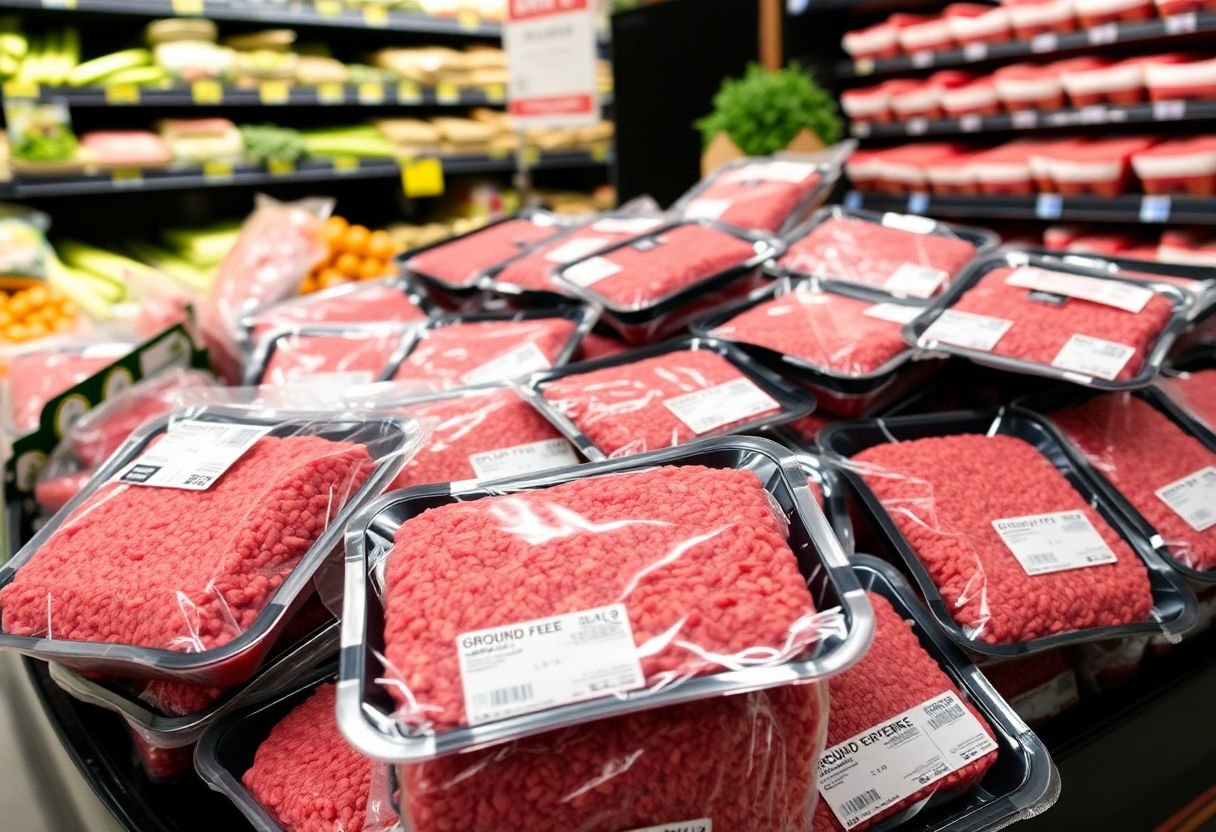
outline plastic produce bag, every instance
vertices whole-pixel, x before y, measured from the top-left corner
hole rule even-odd
[[[672,211],[687,219],[707,219],[746,229],[775,233],[805,218],[826,199],[839,173],[839,167],[823,163],[813,157],[800,157],[791,154],[768,158],[755,157],[730,161],[715,170],[673,205]]]

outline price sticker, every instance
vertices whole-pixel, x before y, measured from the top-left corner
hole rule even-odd
[[[334,156],[332,160],[333,169],[339,173],[347,173],[357,171],[360,166],[359,158],[355,156],[346,155]]]
[[[38,84],[30,82],[11,81],[13,82],[6,82],[3,86],[3,95],[6,100],[21,99],[38,99],[40,92]]]
[[[1114,43],[1118,40],[1119,34],[1119,30],[1117,24],[1113,23],[1106,23],[1087,30],[1087,36],[1088,42],[1092,45],[1104,45]]]
[[[466,9],[458,13],[457,18],[458,27],[468,31],[472,31],[480,29],[482,25],[482,20],[478,14]]]
[[[234,168],[232,163],[226,160],[209,160],[203,163],[203,175],[205,180],[210,181],[228,181],[234,176]]]
[[[867,138],[871,133],[871,126],[869,122],[863,121],[858,122],[851,122],[850,129],[853,135],[858,138]]]
[[[262,104],[267,105],[283,105],[288,103],[290,96],[290,85],[285,81],[265,81],[260,84],[259,89],[259,97]]]
[[[363,7],[363,19],[366,25],[370,27],[383,27],[387,26],[389,17],[387,8],[376,5]]]
[[[142,183],[142,173],[140,169],[136,168],[117,168],[110,171],[111,182],[117,188],[139,187]]]
[[[346,95],[346,88],[344,84],[332,82],[318,84],[316,92],[319,104],[334,104],[339,105],[345,103]]]
[[[540,162],[541,158],[541,154],[540,149],[534,146],[529,146],[524,148],[523,153],[523,161],[525,165],[534,166]]]
[[[978,132],[982,127],[982,117],[974,114],[971,114],[960,117],[959,122],[959,127],[960,131],[965,133],[974,132]]]
[[[385,99],[385,89],[383,83],[372,81],[360,83],[357,88],[357,95],[359,103],[367,105],[371,105],[382,104]]]
[[[1030,42],[1030,51],[1033,53],[1040,53],[1056,51],[1058,47],[1058,40],[1057,35],[1053,32],[1047,32],[1034,36]]]
[[[965,59],[969,62],[981,61],[986,59],[988,53],[987,44],[983,42],[974,42],[966,45],[963,51]]]
[[[295,172],[296,166],[293,160],[272,158],[267,160],[267,172],[274,176],[282,176],[289,175]]]
[[[1185,116],[1186,108],[1186,102],[1183,100],[1166,100],[1153,103],[1153,116],[1155,120],[1160,121],[1179,120]]]
[[[403,81],[398,84],[397,91],[397,98],[399,103],[406,103],[413,104],[420,103],[422,99],[422,93],[418,84],[411,81]]]
[[[928,208],[930,200],[928,192],[915,192],[909,195],[907,203],[907,212],[913,214],[924,214]]]
[[[1011,121],[1013,128],[1021,130],[1036,128],[1038,121],[1038,113],[1033,110],[1021,110],[1014,112],[1011,116]]]
[[[596,162],[605,162],[607,159],[609,151],[609,145],[602,143],[598,143],[591,146],[589,150],[591,159]]]
[[[41,6],[46,9],[71,10],[75,9],[77,5],[76,0],[42,0]]]
[[[1171,200],[1169,196],[1155,195],[1143,197],[1140,204],[1139,217],[1141,222],[1150,223],[1163,223],[1169,221],[1171,210]]]
[[[223,103],[224,93],[223,86],[217,81],[208,79],[196,81],[191,84],[191,94],[193,102],[198,105],[215,105]]]
[[[131,105],[138,104],[140,100],[140,92],[138,87],[133,84],[113,84],[105,86],[105,99],[107,104],[118,105]]]
[[[1037,194],[1035,205],[1035,215],[1037,219],[1054,220],[1060,217],[1062,210],[1062,199],[1060,195],[1049,193]]]
[[[456,104],[460,102],[461,98],[461,93],[460,89],[457,85],[450,83],[441,83],[436,86],[436,100],[442,104]]]
[[[345,7],[341,0],[315,0],[314,7],[319,16],[334,17],[340,16],[343,12]]]
[[[854,71],[857,76],[867,76],[873,73],[875,69],[875,63],[873,59],[867,58],[863,58],[855,61],[854,66]]]
[[[444,174],[441,161],[434,157],[416,159],[401,160],[401,172],[403,191],[407,197],[430,197],[443,195],[445,189]]]
[[[1192,33],[1196,31],[1197,27],[1197,16],[1195,12],[1187,12],[1187,13],[1170,16],[1165,19],[1165,30],[1168,34],[1173,35]]]
[[[505,85],[499,84],[493,84],[486,87],[485,94],[487,100],[494,103],[503,103],[506,99],[506,90]]]
[[[204,0],[171,0],[171,5],[174,15],[179,16],[202,16],[204,13]]]
[[[911,54],[911,63],[913,67],[920,69],[927,68],[933,65],[934,59],[934,54],[930,51],[920,51]]]
[[[928,126],[928,120],[923,117],[915,117],[910,119],[906,123],[906,132],[910,135],[922,135],[927,132]]]

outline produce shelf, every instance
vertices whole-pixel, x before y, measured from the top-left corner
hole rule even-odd
[[[167,87],[138,87],[131,85],[84,87],[32,87],[6,83],[3,93],[7,99],[32,98],[43,102],[60,101],[74,107],[143,106],[147,107],[232,106],[335,106],[350,105],[373,106],[504,106],[506,98],[505,88],[461,88],[447,85],[425,86],[409,83],[367,82],[356,84],[289,85],[281,82],[266,82],[256,87],[222,86],[207,81],[196,84]]]
[[[849,127],[855,138],[912,138],[920,136],[1009,132],[1115,124],[1162,123],[1184,121],[1216,120],[1216,100],[1192,101],[1173,100],[1127,106],[1097,105],[1051,111],[1028,110],[988,117],[972,116],[933,120],[922,118],[884,124],[854,123]]]
[[[940,52],[925,51],[886,59],[863,59],[838,62],[835,66],[837,77],[845,79],[976,64],[984,62],[1007,61],[1029,57],[1044,57],[1066,52],[1115,44],[1152,42],[1167,50],[1169,40],[1197,34],[1216,33],[1216,12],[1191,12],[1165,18],[1133,23],[1110,23],[1067,34],[1046,33],[1027,40],[1015,40],[989,44],[979,43]]]
[[[845,195],[844,204],[848,207],[946,217],[964,217],[976,219],[1026,219],[1133,223],[1216,225],[1216,199],[1205,197],[1124,195],[1111,198],[1087,196],[1072,197],[1053,194],[1013,197],[983,196],[962,196],[940,197],[925,193],[916,193],[904,196],[851,191]]]

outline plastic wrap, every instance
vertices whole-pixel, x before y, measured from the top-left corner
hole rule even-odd
[[[366,324],[358,325],[314,324],[303,326],[295,326],[271,332],[264,339],[247,366],[246,383],[252,385],[323,386],[331,388],[344,385],[365,384],[380,378],[391,364],[395,354],[414,337],[415,324]]]
[[[607,359],[574,366],[534,380],[533,386],[562,429],[581,447],[612,458],[675,446],[704,436],[728,432],[738,432],[803,416],[813,408],[813,400],[722,341],[695,338],[642,349]]]
[[[1080,702],[1081,697],[1078,679],[1063,650],[1056,649],[983,667],[984,674],[1013,710],[1031,726],[1047,722]]]
[[[1151,637],[1146,635],[1138,635],[1105,642],[1079,645],[1076,649],[1076,659],[1077,671],[1087,691],[1099,693],[1118,687],[1135,676],[1146,653]]]
[[[1050,426],[1028,411],[982,412],[872,420],[831,426],[819,435],[821,446],[840,461],[860,495],[865,511],[912,571],[938,619],[951,636],[979,654],[1007,657],[1072,643],[1146,633],[1164,633],[1172,637],[1188,628],[1195,618],[1195,599],[1180,578],[1126,521],[1116,505],[1092,487],[1085,472],[1071,462]]]
[[[672,206],[672,211],[687,219],[715,220],[738,228],[771,233],[777,233],[804,219],[822,204],[839,174],[838,167],[809,158],[791,155],[768,158],[749,158],[733,160],[716,169]]]
[[[1211,369],[1197,369],[1190,372],[1177,373],[1160,379],[1157,384],[1166,396],[1189,416],[1197,421],[1212,434],[1216,435],[1216,368]]]
[[[1130,280],[1101,271],[1013,252],[977,262],[929,311],[908,325],[905,335],[920,347],[961,355],[975,362],[1002,369],[1056,378],[1105,390],[1119,390],[1145,386],[1156,375],[1170,345],[1185,326],[1192,300],[1174,285]]]
[[[32,431],[39,426],[43,408],[50,400],[104,369],[133,349],[134,343],[115,341],[104,341],[92,343],[69,343],[23,352],[12,359],[8,368],[7,388],[8,420],[16,434]]]
[[[545,212],[533,212],[501,220],[469,233],[452,238],[406,255],[403,262],[408,273],[445,292],[465,293],[475,288],[483,273],[515,258],[526,250],[559,234],[563,229],[556,216]]]
[[[214,685],[238,684],[252,674],[292,614],[306,598],[314,573],[333,551],[346,518],[386,487],[422,440],[417,423],[379,413],[294,413],[245,408],[186,408],[140,428],[99,470],[91,482],[0,571],[1,645],[81,671],[164,678]]]
[[[136,757],[147,778],[152,782],[159,785],[174,783],[194,773],[193,760],[195,746],[191,744],[179,747],[164,748],[151,743],[137,731],[128,726],[128,731]]]
[[[603,462],[481,487],[415,489],[391,495],[365,511],[349,529],[339,723],[354,746],[379,759],[414,763],[456,750],[471,750],[579,723],[731,693],[815,680],[856,660],[869,638],[870,614],[796,459],[773,443],[751,438],[728,438],[622,461]]]
[[[791,274],[866,286],[898,297],[925,299],[939,294],[953,281],[972,258],[995,245],[996,238],[988,232],[947,225],[923,217],[856,211],[834,207],[819,212],[811,222],[791,233],[788,251],[778,261],[779,267]]]
[[[630,346],[613,335],[603,332],[593,330],[585,335],[581,341],[572,358],[572,362],[590,361],[610,357],[621,354],[629,350]]]

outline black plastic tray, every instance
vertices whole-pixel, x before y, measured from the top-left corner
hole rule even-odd
[[[1088,474],[1074,461],[1049,424],[1029,411],[1000,409],[864,420],[829,425],[818,436],[820,446],[839,466],[858,497],[859,508],[869,524],[906,565],[941,628],[959,644],[978,655],[1011,658],[1062,646],[1138,634],[1179,634],[1193,626],[1197,616],[1196,599],[1179,574],[1164,562],[1148,541],[1128,525],[1118,507],[1095,488]],[[960,434],[1007,435],[1019,438],[1034,446],[1125,541],[1143,561],[1150,580],[1153,604],[1149,620],[1132,624],[1075,630],[1012,644],[993,644],[968,637],[954,618],[924,565],[869,487],[847,460],[867,448],[891,442]]]
[[[417,330],[427,321],[416,321],[409,323],[379,323],[357,324],[342,323],[297,325],[277,328],[258,341],[246,364],[243,380],[244,386],[257,386],[263,383],[263,378],[281,341],[292,336],[337,337],[348,337],[354,339],[363,336],[381,335],[399,342],[389,357],[407,347],[416,337]],[[372,379],[383,377],[385,369],[381,368],[380,373]]]
[[[745,423],[707,434],[744,433],[763,427],[798,419],[811,413],[815,407],[815,400],[809,393],[791,384],[727,342],[716,338],[690,337],[636,349],[604,358],[572,364],[559,369],[535,374],[526,383],[525,393],[534,406],[570,440],[583,455],[592,460],[608,457],[563,413],[543,396],[542,390],[545,384],[556,379],[588,373],[607,368],[631,364],[641,360],[684,350],[710,350],[720,355],[782,406],[777,416],[763,416]]]

